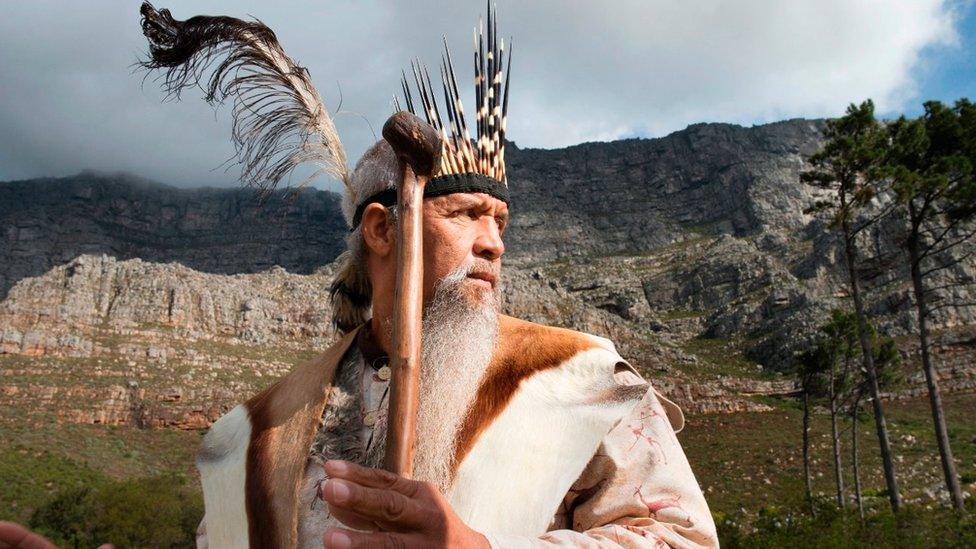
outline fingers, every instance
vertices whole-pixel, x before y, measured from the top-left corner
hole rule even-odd
[[[329,460],[324,465],[325,472],[331,478],[345,479],[364,486],[393,490],[409,497],[414,497],[422,487],[423,483],[405,478],[388,471],[381,469],[368,468],[351,462],[338,460]]]
[[[375,521],[357,514],[355,511],[326,502],[328,508],[329,514],[338,520],[344,525],[357,530],[375,531],[380,529]]]
[[[322,490],[324,499],[330,504],[330,509],[340,508],[347,510],[364,519],[373,521],[385,530],[401,531],[418,530],[428,525],[434,517],[432,511],[437,509],[434,499],[422,498],[410,498],[401,493],[388,489],[367,487],[346,480],[333,478],[324,483]]]
[[[58,549],[55,545],[45,538],[26,529],[18,524],[4,521],[0,521],[0,549]]]
[[[422,539],[412,534],[401,534],[385,532],[364,533],[341,529],[328,529],[325,535],[324,545],[326,549],[395,549],[430,546],[430,543],[424,544]]]

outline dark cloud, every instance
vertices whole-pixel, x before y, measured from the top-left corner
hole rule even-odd
[[[760,122],[789,117],[834,115],[849,101],[872,96],[883,110],[897,110],[917,95],[914,76],[921,51],[954,42],[954,16],[947,2],[939,0],[892,0],[880,11],[876,3],[846,0],[774,1],[674,1],[618,0],[611,3],[549,0],[528,2],[498,1],[501,35],[514,37],[512,94],[508,135],[521,146],[556,147],[585,141],[661,135],[698,121]],[[75,173],[83,169],[124,170],[170,183],[189,186],[234,184],[238,172],[219,168],[231,154],[227,109],[214,110],[189,91],[181,102],[164,103],[156,85],[131,67],[147,46],[138,26],[138,2],[34,2],[5,3],[0,10],[0,180]],[[256,16],[275,30],[289,54],[308,67],[327,105],[334,110],[343,99],[335,120],[353,165],[391,112],[390,99],[398,87],[399,71],[418,55],[434,67],[439,59],[442,34],[446,34],[467,83],[473,27],[484,10],[483,2],[210,2],[183,1],[165,3],[179,19],[200,13]]]

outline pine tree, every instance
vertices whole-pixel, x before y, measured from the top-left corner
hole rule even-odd
[[[844,490],[839,421],[839,412],[851,383],[852,373],[852,363],[858,353],[856,322],[852,315],[834,309],[830,322],[821,329],[825,336],[820,345],[823,350],[821,354],[828,362],[826,370],[828,377],[828,400],[831,419],[831,428],[837,502],[840,508],[846,508],[846,500]]]
[[[841,449],[839,419],[845,409],[852,421],[852,441],[851,456],[855,495],[860,514],[864,516],[861,488],[858,453],[857,419],[861,403],[869,392],[870,382],[863,368],[856,367],[860,358],[860,344],[855,314],[840,310],[833,310],[829,321],[822,326],[812,346],[798,355],[796,366],[801,386],[804,412],[803,431],[804,469],[807,500],[810,504],[811,513],[815,513],[812,495],[812,479],[810,471],[809,414],[812,403],[818,400],[825,400],[831,415],[832,450],[837,504],[843,509],[846,505]],[[901,377],[899,373],[900,356],[893,338],[877,334],[872,324],[868,324],[867,328],[875,354],[874,359],[879,387],[886,388],[898,383]]]
[[[860,479],[858,426],[861,404],[864,396],[869,390],[869,381],[862,371],[853,373],[852,386],[850,393],[851,400],[848,409],[851,420],[851,457],[855,491],[855,499],[861,519],[865,517]],[[899,369],[901,356],[893,339],[887,336],[878,335],[870,324],[869,329],[872,336],[872,348],[875,353],[874,362],[878,376],[879,387],[886,388],[900,382],[901,378]]]
[[[974,282],[950,276],[935,283],[930,282],[937,274],[947,275],[947,269],[971,258],[976,251],[974,244],[976,208],[976,105],[963,98],[950,108],[937,101],[926,102],[924,116],[913,120],[902,117],[888,127],[889,141],[883,167],[907,224],[906,247],[916,312],[921,357],[945,482],[954,508],[964,510],[961,487],[951,449],[938,381],[930,350],[929,322],[932,313],[940,307],[976,304],[947,300],[937,303],[945,292]]]
[[[806,499],[810,508],[811,515],[816,516],[816,507],[813,500],[812,477],[810,458],[810,414],[813,398],[818,394],[818,386],[817,382],[827,361],[821,356],[822,350],[818,347],[803,351],[797,358],[796,368],[800,383],[803,413],[802,428],[802,448],[805,494]]]
[[[880,157],[884,150],[885,134],[875,118],[873,101],[867,100],[858,106],[851,104],[843,117],[828,121],[824,134],[826,142],[822,150],[808,159],[812,169],[801,174],[801,181],[836,192],[836,199],[817,204],[820,209],[829,209],[832,214],[831,225],[842,237],[849,288],[853,303],[863,368],[867,375],[883,467],[890,503],[893,510],[899,510],[901,503],[894,467],[888,431],[881,400],[866,314],[858,274],[857,235],[878,219],[859,222],[858,217],[875,193],[875,183],[871,177],[878,168]]]

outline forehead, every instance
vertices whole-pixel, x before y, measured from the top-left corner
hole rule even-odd
[[[505,202],[485,193],[453,193],[428,199],[435,207],[452,208],[476,208],[500,212],[507,213],[508,208]]]

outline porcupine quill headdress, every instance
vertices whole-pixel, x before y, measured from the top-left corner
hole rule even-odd
[[[448,120],[445,126],[438,107],[427,67],[418,61],[410,65],[427,122],[441,132],[444,152],[439,174],[480,173],[507,185],[504,162],[504,137],[507,117],[508,95],[508,76],[511,62],[511,39],[508,66],[503,73],[505,47],[503,39],[500,43],[497,37],[497,21],[489,1],[487,13],[487,56],[485,49],[485,33],[480,21],[475,36],[474,66],[475,70],[475,90],[477,107],[476,122],[477,136],[476,147],[472,147],[449,47],[445,36],[440,74]],[[406,74],[403,74],[401,83],[408,111],[417,114]],[[401,110],[398,98],[394,97],[394,108]],[[501,87],[504,79],[504,93]]]
[[[465,117],[451,53],[445,36],[440,72],[447,121],[442,116],[427,66],[418,60],[411,62],[411,71],[420,103],[415,103],[408,75],[402,71],[401,86],[406,110],[416,115],[422,115],[441,135],[441,164],[425,187],[424,196],[431,197],[458,192],[484,192],[507,203],[509,199],[504,158],[511,56],[511,38],[509,42],[508,64],[505,68],[505,43],[497,38],[497,16],[488,0],[487,25],[479,24],[474,36],[475,101],[477,105],[476,120],[477,138],[473,146]],[[374,202],[391,207],[396,201],[395,189],[388,188],[374,194],[358,203],[352,222],[353,228],[357,227],[367,205]],[[395,111],[403,110],[399,98],[394,95],[393,104]]]

